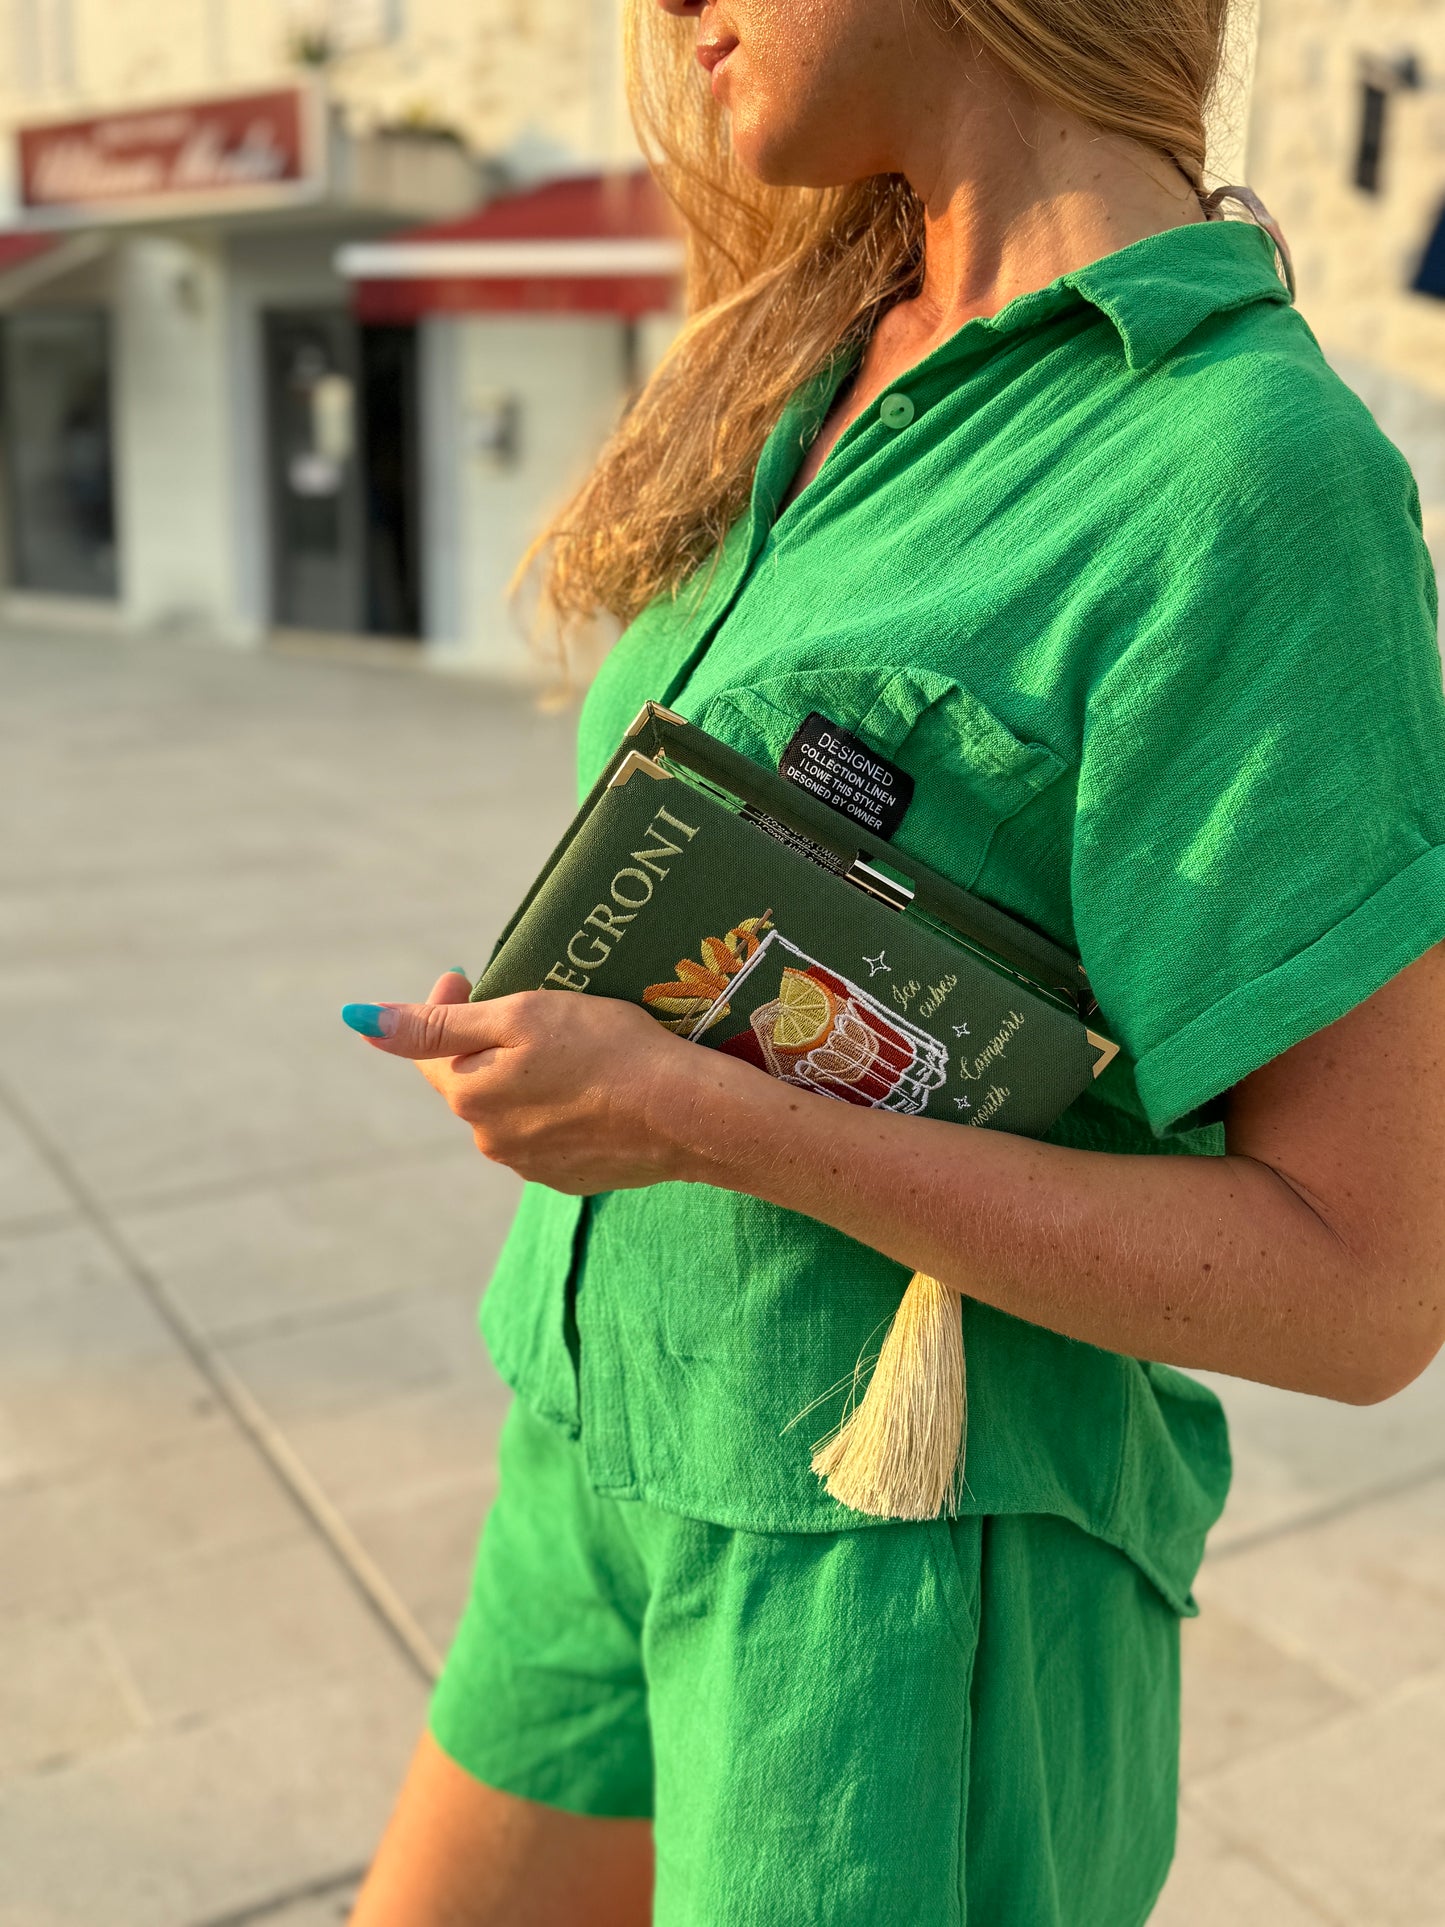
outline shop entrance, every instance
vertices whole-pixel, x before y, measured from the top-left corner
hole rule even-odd
[[[77,597],[114,598],[118,590],[109,324],[103,311],[57,309],[14,312],[0,321],[0,454],[8,536],[10,584],[16,589]]]
[[[415,639],[421,628],[417,343],[415,327],[361,328],[345,310],[272,313],[265,320],[273,570],[273,617],[278,626]]]

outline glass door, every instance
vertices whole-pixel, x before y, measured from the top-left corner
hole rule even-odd
[[[361,329],[367,577],[367,629],[375,635],[415,639],[420,633],[422,617],[420,497],[421,480],[417,333],[414,326],[368,326]]]
[[[272,313],[265,318],[273,572],[273,614],[277,625],[309,630],[356,633],[366,628],[364,507],[361,477],[357,330],[345,310]]]
[[[94,310],[23,310],[8,315],[0,326],[0,447],[9,534],[11,584],[17,589],[78,597],[115,598],[118,588],[109,317]]]

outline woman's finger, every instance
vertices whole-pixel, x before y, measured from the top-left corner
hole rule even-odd
[[[496,1048],[503,1040],[503,1026],[492,1004],[471,1004],[461,995],[456,1001],[440,1000],[423,1005],[354,1003],[346,1005],[341,1012],[344,1023],[392,1056],[418,1060],[459,1057]],[[450,976],[441,983],[460,987],[460,979]]]
[[[469,1000],[472,985],[470,977],[463,967],[457,966],[437,980],[427,1000],[428,1004],[451,1004],[464,1003]]]

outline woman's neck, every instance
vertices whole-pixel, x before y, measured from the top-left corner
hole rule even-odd
[[[997,313],[1017,297],[1047,286],[1060,276],[1161,231],[1206,219],[1199,195],[1178,166],[1132,142],[1111,137],[1033,99],[998,74],[968,79],[965,101],[941,74],[937,100],[921,99],[882,171],[903,173],[924,204],[926,229],[924,276],[919,293],[888,308],[875,326],[857,371],[841,390],[793,479],[781,505],[787,507],[810,484],[846,427],[915,365],[971,320]]]
[[[922,113],[905,141],[902,170],[925,207],[926,241],[923,285],[918,295],[893,312],[916,338],[941,342],[971,319],[996,313],[1009,302],[1099,258],[1164,230],[1205,219],[1199,196],[1179,166],[1134,142],[1103,134],[1061,110],[1039,102],[995,72],[970,77],[967,111]]]

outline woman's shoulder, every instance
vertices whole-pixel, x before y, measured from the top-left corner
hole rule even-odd
[[[1406,460],[1377,424],[1364,403],[1334,370],[1303,315],[1292,306],[1257,304],[1214,316],[1182,345],[1164,371],[1160,403],[1188,441],[1188,458],[1176,469],[1177,481],[1228,518],[1259,518],[1276,530],[1307,512],[1382,527],[1390,519],[1419,523],[1415,482]]]
[[[1298,699],[1307,705],[1331,680],[1358,681],[1368,662],[1425,706],[1439,706],[1438,596],[1413,473],[1362,402],[1333,369],[1304,319],[1291,307],[1271,303],[1216,317],[1151,376],[1149,485],[1131,494],[1134,552],[1147,557],[1148,606],[1134,622],[1110,632],[1110,648],[1094,661],[1094,701],[1114,690],[1126,705],[1141,673],[1156,673],[1172,688],[1225,673],[1274,700],[1281,676],[1298,678]]]

